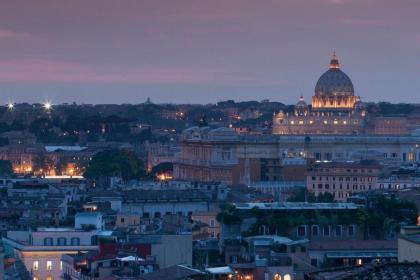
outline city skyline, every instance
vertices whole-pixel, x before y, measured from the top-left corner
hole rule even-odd
[[[332,51],[336,51],[343,70],[352,77],[356,93],[365,101],[382,101],[419,103],[416,93],[420,87],[420,80],[416,77],[420,69],[420,35],[419,2],[408,0],[401,3],[390,1],[329,0],[303,1],[211,1],[207,2],[181,1],[166,3],[162,1],[88,1],[57,2],[44,0],[31,3],[20,1],[1,1],[0,18],[0,80],[1,102],[43,102],[47,100],[55,104],[68,102],[85,103],[142,103],[149,97],[155,103],[210,103],[230,99],[240,101],[268,99],[293,105],[302,94],[309,103],[317,78],[327,70]]]

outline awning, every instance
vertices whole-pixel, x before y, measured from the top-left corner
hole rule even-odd
[[[126,256],[128,257],[123,257],[121,258],[117,257],[117,259],[124,262],[137,261],[144,261],[144,259],[134,256]]]
[[[228,266],[223,266],[225,267],[220,267],[206,268],[206,271],[210,273],[211,274],[224,274],[229,274],[233,273],[233,270]]]

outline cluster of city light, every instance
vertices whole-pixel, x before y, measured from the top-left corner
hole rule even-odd
[[[53,106],[51,102],[49,101],[47,101],[43,103],[42,106],[46,111],[50,111],[51,110]],[[10,111],[13,111],[15,108],[15,103],[13,102],[9,102],[6,104],[6,108]]]

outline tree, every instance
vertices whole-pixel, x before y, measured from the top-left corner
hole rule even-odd
[[[8,160],[0,160],[0,175],[5,176],[9,176],[13,174],[14,173],[13,170],[11,162]]]
[[[316,201],[319,202],[327,203],[334,202],[334,195],[328,192],[327,192],[319,194],[316,198]]]
[[[89,163],[84,174],[85,177],[89,179],[98,179],[116,176],[120,177],[126,181],[132,179],[138,179],[144,176],[145,172],[143,167],[143,163],[133,152],[125,150],[115,150],[109,150],[97,153],[92,159]]]
[[[47,157],[45,154],[45,153],[40,152],[34,157],[33,162],[33,169],[35,172],[39,172],[40,174],[44,175],[49,172],[49,170],[53,167],[54,163],[51,158]]]
[[[316,200],[315,196],[310,192],[308,192],[306,188],[297,188],[293,193],[287,200],[289,202],[315,202]]]
[[[237,224],[241,222],[242,220],[235,206],[231,204],[226,203],[221,205],[220,204],[220,208],[221,212],[217,214],[216,218],[218,222],[224,224],[228,225]]]

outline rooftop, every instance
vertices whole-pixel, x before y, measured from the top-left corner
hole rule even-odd
[[[304,279],[311,280],[349,280],[353,279],[368,280],[393,280],[400,279],[409,280],[420,279],[420,264],[416,263],[371,263],[360,266],[346,267],[323,270],[318,271],[306,274]]]
[[[281,236],[273,235],[261,235],[257,236],[252,236],[244,238],[246,242],[247,240],[248,242],[252,241],[255,245],[267,246],[272,245],[272,243],[284,244],[289,246],[304,243],[306,243],[310,240],[306,239],[298,240],[293,240],[289,238]]]
[[[403,239],[409,241],[413,243],[420,244],[420,234],[411,234],[413,235],[407,234],[402,234],[398,237]]]
[[[357,205],[353,203],[320,203],[298,202],[275,202],[273,203],[234,203],[234,206],[239,210],[249,210],[255,208],[266,210],[344,210],[349,209],[354,210],[359,209]]]
[[[75,218],[79,217],[96,217],[101,216],[103,215],[99,212],[80,212],[76,213]]]
[[[48,152],[66,151],[70,151],[77,152],[82,151],[87,149],[87,147],[77,146],[45,146],[45,150]]]
[[[204,273],[198,270],[194,269],[193,269],[183,265],[176,265],[154,272],[150,273],[140,276],[139,280],[174,280],[189,279],[189,277],[191,277],[198,276],[203,274]]]

